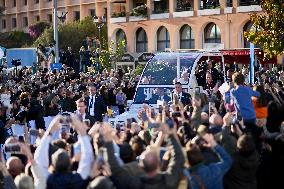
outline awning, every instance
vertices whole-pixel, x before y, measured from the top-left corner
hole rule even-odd
[[[134,56],[130,55],[132,54],[126,53],[125,53],[117,63],[116,61],[116,65],[133,65],[135,63],[135,59]]]
[[[250,62],[250,49],[230,49],[226,50],[220,50],[220,51],[224,56],[224,60],[226,64],[232,64],[235,62],[241,64],[249,64]],[[276,57],[271,59],[264,59],[264,54],[260,49],[256,49],[255,48],[254,53],[256,56],[259,63],[264,64],[275,64],[277,63],[277,59]]]
[[[138,62],[141,63],[145,63],[149,61],[154,55],[153,53],[142,53],[138,58]]]

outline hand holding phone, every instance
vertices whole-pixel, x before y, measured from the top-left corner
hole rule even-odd
[[[174,123],[173,119],[169,118],[166,120],[166,123],[170,129],[174,128]]]

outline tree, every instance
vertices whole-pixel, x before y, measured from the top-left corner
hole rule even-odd
[[[111,40],[110,45],[108,49],[106,43],[103,44],[106,45],[102,47],[102,50],[101,50],[99,59],[101,64],[103,68],[109,69],[114,66],[111,64],[114,63],[120,60],[125,52],[125,40],[119,40],[116,45],[113,40],[112,42]]]
[[[35,39],[39,37],[44,31],[45,29],[50,28],[50,23],[43,21],[41,21],[29,26],[28,30],[31,37]]]
[[[258,30],[253,31],[245,32],[245,37],[252,43],[260,45],[263,49],[266,58],[270,58],[275,57],[278,55],[284,54],[284,45],[283,41],[284,37],[284,22],[283,18],[284,14],[284,5],[283,0],[261,0],[260,4],[262,8],[265,12],[264,14],[251,14],[250,19],[253,24]]]
[[[5,48],[13,48],[28,47],[32,44],[32,40],[29,35],[30,34],[27,34],[22,31],[13,31],[9,32],[1,33],[0,38],[0,46],[5,46]]]
[[[86,17],[84,20],[80,21],[72,22],[65,24],[60,24],[58,28],[59,44],[59,48],[62,49],[66,49],[69,45],[74,51],[78,52],[80,48],[82,45],[82,41],[88,36],[92,38],[98,36],[98,29],[93,21],[91,17]],[[47,45],[51,43],[53,43],[53,27],[50,28],[45,30],[41,36],[35,41],[34,46],[36,46],[39,44]],[[107,36],[106,30],[106,27],[103,27],[101,34],[103,38]]]

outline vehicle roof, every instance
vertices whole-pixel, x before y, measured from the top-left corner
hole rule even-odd
[[[177,51],[161,52],[157,53],[154,57],[160,57],[160,56],[164,57],[168,55],[168,56],[172,56],[175,57],[183,55],[186,56],[192,56],[193,58],[197,58],[199,56],[223,56],[223,54],[219,51],[214,51],[198,50],[187,50],[181,51],[183,50],[179,50]]]

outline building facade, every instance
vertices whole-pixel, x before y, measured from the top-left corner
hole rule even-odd
[[[62,12],[68,12],[66,18],[66,22],[82,19],[87,16],[106,16],[108,24],[108,39],[116,42],[124,38],[127,44],[126,50],[130,53],[154,52],[163,51],[167,48],[174,49],[202,49],[206,48],[211,49],[217,48],[221,49],[244,48],[249,47],[249,43],[244,39],[244,31],[255,30],[249,20],[249,13],[255,13],[263,11],[260,6],[258,0],[58,0],[59,17]],[[22,30],[27,31],[28,26],[37,21],[44,20],[52,22],[53,18],[52,14],[53,0],[0,0],[0,5],[6,7],[5,15],[1,21],[1,31]]]

